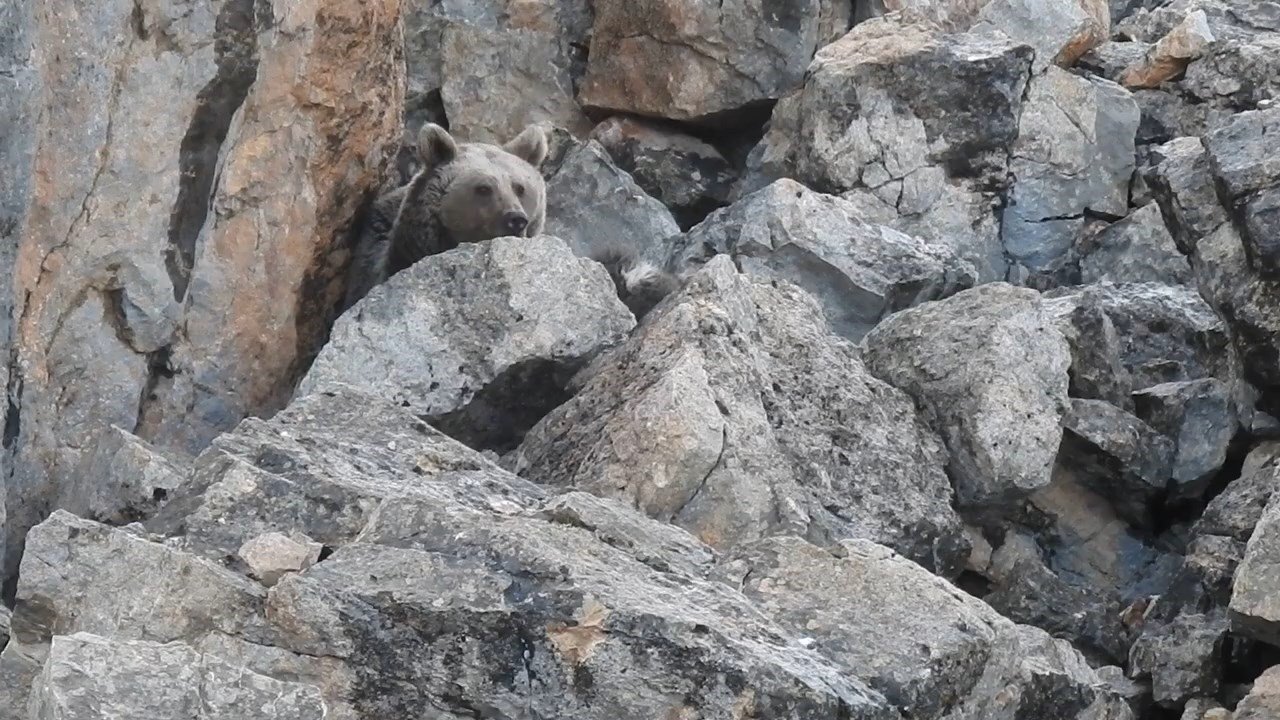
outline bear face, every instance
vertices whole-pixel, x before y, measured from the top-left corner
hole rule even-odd
[[[438,188],[435,201],[435,214],[454,243],[478,242],[501,236],[533,237],[541,232],[545,222],[546,192],[545,182],[537,168],[546,156],[548,149],[545,131],[530,126],[502,147],[486,143],[459,143],[441,126],[427,123],[419,133],[418,150],[423,169],[433,176],[432,184]]]

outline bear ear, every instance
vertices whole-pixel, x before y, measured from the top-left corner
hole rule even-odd
[[[427,168],[450,162],[456,157],[458,152],[457,143],[447,130],[434,123],[425,123],[419,131],[417,145],[417,151],[420,159]]]
[[[548,153],[548,144],[546,134],[543,129],[535,125],[527,128],[513,139],[503,146],[506,151],[524,160],[535,167],[540,165]]]

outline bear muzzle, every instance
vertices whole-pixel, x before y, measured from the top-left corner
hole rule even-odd
[[[513,236],[520,236],[528,226],[529,222],[527,217],[523,212],[515,211],[509,211],[503,215],[502,221],[505,229]]]

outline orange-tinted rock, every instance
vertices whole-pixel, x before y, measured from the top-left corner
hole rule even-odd
[[[163,446],[193,452],[247,415],[271,413],[287,399],[297,372],[321,338],[339,290],[346,232],[367,190],[376,183],[399,131],[403,71],[398,26],[400,0],[306,0],[272,4],[240,0],[173,5],[145,0],[66,0],[54,10],[43,3],[17,20],[14,46],[29,50],[7,75],[21,84],[0,103],[0,117],[19,119],[0,156],[0,174],[6,178],[0,223],[14,239],[8,409],[5,436],[8,508],[6,570],[14,569],[25,530],[45,516],[81,456],[93,449],[95,434],[114,424]]]

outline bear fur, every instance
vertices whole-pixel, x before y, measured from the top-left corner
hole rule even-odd
[[[485,143],[459,143],[443,127],[427,122],[418,133],[416,150],[421,167],[407,184],[377,197],[355,248],[349,272],[344,310],[352,306],[373,288],[424,257],[453,249],[462,243],[477,242],[504,236],[531,237],[543,231],[546,211],[546,184],[538,169],[548,152],[546,131],[532,125],[502,146]]]
[[[590,255],[591,259],[603,265],[609,273],[619,297],[637,319],[641,320],[662,300],[680,287],[681,282],[675,274],[659,268],[651,263],[640,258],[633,249],[612,245],[593,251]]]

